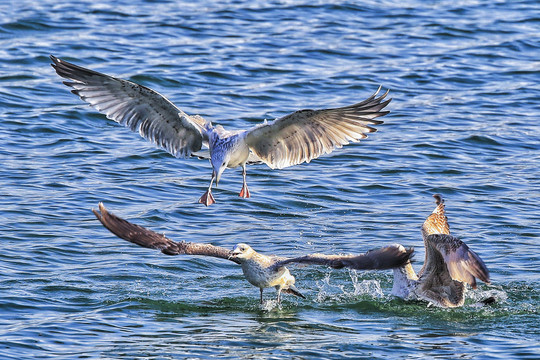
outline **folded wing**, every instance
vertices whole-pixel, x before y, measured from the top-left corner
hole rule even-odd
[[[137,132],[143,137],[177,157],[188,157],[194,152],[198,151],[207,140],[203,130],[206,121],[201,116],[189,116],[179,109],[162,95],[151,89],[126,80],[119,79],[66,62],[51,55],[52,65],[59,76],[70,80],[63,83],[68,86],[73,88],[72,92],[110,119],[128,127],[133,131]]]
[[[153,231],[127,221],[107,211],[103,204],[99,203],[99,211],[93,210],[97,218],[103,225],[106,228],[118,237],[146,248],[156,249],[168,255],[200,255],[226,259],[239,263],[238,261],[231,257],[231,251],[227,249],[209,244],[186,242],[176,242],[167,238],[163,234],[159,234]]]
[[[378,97],[379,90],[366,100],[356,104],[340,108],[317,110],[300,110],[271,122],[259,125],[249,130],[246,136],[246,141],[251,150],[265,163],[272,168],[282,168],[310,161],[322,155],[351,142],[355,142],[367,137],[367,133],[377,131],[369,125],[377,125],[383,123],[377,117],[386,115],[389,111],[381,111],[392,99],[383,101],[389,91]]]

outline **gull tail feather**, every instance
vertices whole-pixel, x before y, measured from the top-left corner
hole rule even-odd
[[[306,299],[306,297],[300,293],[298,289],[293,285],[290,285],[288,289],[283,289],[282,291],[285,293],[291,294],[302,298]]]

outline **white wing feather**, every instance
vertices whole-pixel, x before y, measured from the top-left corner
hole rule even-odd
[[[367,133],[377,131],[369,125],[377,125],[383,122],[374,118],[386,115],[389,111],[381,111],[392,99],[383,101],[389,91],[377,98],[376,97],[380,90],[380,86],[378,91],[366,100],[353,105],[340,108],[317,110],[300,110],[271,122],[261,124],[249,130],[246,135],[246,141],[251,150],[265,163],[272,168],[282,168],[310,161],[326,153],[326,154],[351,142],[355,142],[367,137]]]

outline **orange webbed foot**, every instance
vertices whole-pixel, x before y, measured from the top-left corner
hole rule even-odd
[[[199,203],[201,203],[207,206],[214,204],[216,202],[211,192],[210,191],[206,191],[201,197],[199,200]]]
[[[244,185],[241,190],[239,194],[239,197],[246,198],[250,198],[250,193],[248,188],[247,185]]]

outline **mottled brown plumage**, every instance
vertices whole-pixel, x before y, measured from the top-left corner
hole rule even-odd
[[[425,262],[417,276],[409,261],[405,266],[394,269],[394,282],[392,294],[405,298],[416,298],[425,300],[442,307],[455,307],[462,306],[464,302],[466,289],[465,284],[469,284],[474,290],[477,286],[476,278],[486,283],[490,284],[489,272],[485,265],[478,255],[470,249],[464,242],[450,234],[447,218],[445,214],[444,201],[441,195],[435,193],[436,208],[423,224],[422,233],[425,249]],[[395,246],[399,249],[401,245]]]

